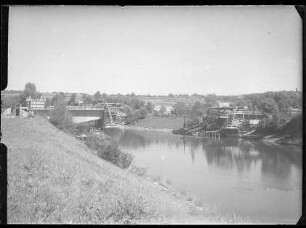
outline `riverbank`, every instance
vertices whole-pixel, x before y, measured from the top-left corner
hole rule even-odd
[[[52,126],[47,120],[40,117],[34,119],[20,118],[1,118],[2,126],[2,142],[8,147],[8,207],[7,211],[8,223],[40,223],[117,224],[143,223],[166,224],[186,223],[207,224],[247,223],[247,221],[234,216],[223,216],[217,211],[208,205],[200,206],[195,205],[190,198],[186,200],[167,187],[163,187],[152,180],[136,175],[128,170],[121,169],[97,157],[96,153],[85,146],[83,142],[76,139]]]
[[[172,133],[172,129],[161,128],[159,129],[160,128],[155,128],[141,127],[134,125],[125,125],[120,128],[125,129],[129,129],[143,131],[151,131],[168,133]]]
[[[287,135],[281,135],[276,134],[272,135],[264,136],[261,140],[262,142],[266,144],[281,145],[289,145],[302,146],[303,141],[302,138],[303,137],[293,138]]]
[[[302,146],[302,121],[300,117],[294,119],[276,133],[267,135],[267,133],[259,133],[263,136],[258,140],[266,144],[277,145],[291,145]],[[124,125],[123,129],[130,129],[144,131],[155,131],[168,133],[172,133],[172,131],[183,127],[184,121],[184,117],[148,117],[142,120],[141,120],[135,124],[131,125]],[[194,136],[189,136],[192,137]]]
[[[272,144],[276,144],[283,145],[281,144],[287,145],[291,145],[302,146],[303,142],[302,136],[303,134],[303,120],[302,115],[300,115],[293,118],[286,124],[279,129],[274,132],[269,134],[263,132],[265,135],[262,140],[263,142]]]

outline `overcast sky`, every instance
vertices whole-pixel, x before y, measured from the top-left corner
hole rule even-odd
[[[302,89],[302,20],[293,6],[213,7],[134,7],[80,6],[44,6],[36,7],[10,7],[9,24],[8,89],[22,90],[27,82],[35,83],[38,91],[45,92],[59,91],[68,92],[81,92],[93,94],[98,90],[109,94],[126,93],[165,95],[170,93],[179,94],[203,94],[232,95],[271,91]]]

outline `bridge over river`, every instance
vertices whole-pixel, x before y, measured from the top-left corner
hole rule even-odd
[[[102,120],[102,124],[113,124],[117,122],[122,122],[124,117],[126,116],[121,105],[122,104],[114,103],[105,103],[107,104],[103,104],[98,107],[76,106],[66,106],[67,110],[71,115],[72,117],[72,121],[75,123],[82,123],[92,121]],[[52,107],[48,109],[35,110],[35,113],[50,116],[51,112],[54,108]]]
[[[82,108],[80,107],[76,108],[72,107],[74,108],[67,107],[67,111],[71,114],[72,118],[72,121],[75,123],[79,123],[97,120],[102,119],[103,121],[104,117],[105,110],[100,108]],[[52,115],[51,114],[52,109],[43,109],[39,110],[35,110],[35,113],[44,115],[48,116]]]

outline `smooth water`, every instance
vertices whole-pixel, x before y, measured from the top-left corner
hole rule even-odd
[[[302,206],[302,148],[297,146],[272,146],[266,145],[259,141],[234,138],[224,138],[219,141],[208,139],[199,139],[195,137],[186,137],[160,132],[154,132],[131,130],[107,129],[106,134],[110,135],[118,141],[122,151],[129,152],[134,155],[135,165],[139,167],[148,168],[146,175],[166,182],[178,191],[192,194],[202,201],[214,204],[224,212],[233,213],[242,217],[248,217],[251,222],[266,223],[296,223],[301,216]]]

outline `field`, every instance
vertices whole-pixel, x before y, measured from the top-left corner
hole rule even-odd
[[[184,117],[160,117],[148,116],[148,117],[136,123],[135,126],[140,127],[155,129],[178,129],[183,127],[184,121]],[[186,118],[186,122],[188,119],[189,118]]]
[[[137,98],[146,102],[150,102],[154,105],[158,105],[171,106],[179,102],[181,102],[187,105],[195,105],[193,104],[197,101],[204,102],[204,99],[201,99],[193,97],[177,97],[159,96],[155,96],[157,97],[151,96],[137,96]]]
[[[240,222],[240,218],[224,217],[212,207],[208,205],[197,206],[169,191],[152,181],[126,170],[121,169],[97,157],[94,151],[89,150],[82,142],[60,131],[54,127],[46,120],[40,117],[34,119],[18,118],[1,118],[3,138],[3,143],[8,147],[8,209],[7,213],[8,223],[61,223],[85,224],[134,223],[225,223]]]

